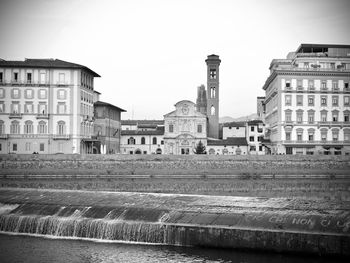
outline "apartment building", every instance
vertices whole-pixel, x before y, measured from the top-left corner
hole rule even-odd
[[[23,154],[40,153],[46,154],[65,153],[92,153],[91,137],[93,133],[94,113],[93,101],[94,91],[94,78],[101,76],[85,66],[56,59],[26,59],[22,61],[12,61],[0,60],[0,153],[19,153]]]
[[[349,85],[350,79],[350,45],[302,44],[295,51],[288,54],[286,59],[273,59],[270,66],[270,74],[263,87],[265,94],[264,104],[265,108],[266,136],[271,142],[268,146],[273,154],[330,154],[341,155],[350,153],[350,89]]]

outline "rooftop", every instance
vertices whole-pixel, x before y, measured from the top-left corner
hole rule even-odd
[[[23,61],[12,61],[0,59],[0,67],[23,68],[53,68],[78,69],[82,69],[87,71],[93,75],[95,77],[99,77],[101,76],[87,67],[79,64],[69,62],[57,59],[27,59],[27,58]]]
[[[123,130],[121,131],[121,135],[131,135],[129,136],[138,135],[164,135],[164,126],[159,126],[154,130]]]
[[[94,103],[95,108],[97,106],[105,106],[113,108],[118,110],[122,112],[126,112],[126,110],[120,108],[112,104],[106,102],[100,101],[98,101]]]

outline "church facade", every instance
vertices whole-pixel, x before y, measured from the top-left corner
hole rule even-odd
[[[175,110],[165,115],[164,116],[164,154],[194,154],[197,144],[201,141],[205,146],[207,143],[207,117],[202,113],[198,112],[196,108],[196,104],[192,102],[187,100],[183,100],[175,104]]]

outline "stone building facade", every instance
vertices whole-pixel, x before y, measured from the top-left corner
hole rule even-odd
[[[164,116],[164,125],[165,129],[164,134],[164,150],[165,154],[193,154],[196,147],[200,140],[206,147],[207,141],[207,116],[197,111],[196,104],[192,102],[187,100],[183,100],[175,104],[175,110],[165,115]]]
[[[270,66],[270,75],[263,86],[266,96],[264,103],[265,107],[266,136],[271,140],[269,146],[272,154],[350,154],[350,45],[301,44],[295,52],[289,53],[286,59],[273,59]]]
[[[0,153],[15,153],[30,154],[34,152],[47,154],[64,153],[87,153],[92,151],[91,143],[84,141],[93,138],[93,113],[94,78],[101,76],[85,66],[56,59],[27,59],[23,61],[10,61],[0,60]]]

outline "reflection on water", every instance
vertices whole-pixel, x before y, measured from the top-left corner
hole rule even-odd
[[[264,253],[259,253],[225,250],[202,248],[191,248],[148,245],[143,245],[119,243],[105,243],[76,240],[52,239],[38,237],[24,236],[6,235],[0,234],[0,262],[27,262],[31,263],[44,262],[89,262],[94,263],[101,262],[130,262],[134,263],[141,262],[148,262],[152,263],[159,262],[220,262],[255,263],[273,263],[281,262],[285,263],[298,262],[303,263],[330,262],[334,262],[334,259],[326,259],[315,256],[314,257],[298,256]]]

